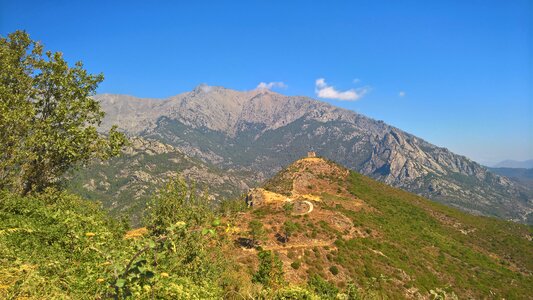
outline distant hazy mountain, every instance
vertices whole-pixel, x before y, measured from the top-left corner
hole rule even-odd
[[[498,163],[493,166],[495,168],[523,168],[528,169],[533,168],[533,159],[524,161],[506,160]]]
[[[490,171],[497,174],[507,177],[512,180],[518,183],[526,186],[530,188],[533,193],[533,168],[525,169],[527,168],[489,168]]]
[[[482,166],[463,156],[457,155],[444,148],[438,147],[401,130],[357,113],[306,97],[281,95],[268,90],[240,91],[202,85],[192,91],[161,100],[136,98],[131,96],[103,94],[97,96],[107,114],[101,128],[106,129],[115,124],[130,135],[154,139],[173,146],[188,155],[236,174],[240,172],[248,174],[247,179],[259,184],[311,149],[352,169],[387,183],[473,213],[496,216],[517,221],[526,221],[533,208],[532,200],[522,188],[506,178],[492,173]]]

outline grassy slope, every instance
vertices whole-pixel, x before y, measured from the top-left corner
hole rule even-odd
[[[362,285],[367,278],[383,278],[378,282],[390,296],[401,294],[395,279],[404,282],[403,288],[415,287],[424,293],[436,287],[449,287],[462,298],[469,297],[479,298],[488,297],[515,299],[524,299],[531,297],[530,288],[533,284],[533,243],[530,239],[533,234],[532,228],[526,226],[485,217],[472,216],[451,208],[440,205],[404,191],[390,187],[357,173],[351,173],[348,179],[350,191],[376,210],[354,213],[339,207],[333,208],[351,217],[356,226],[361,225],[378,233],[375,237],[366,239],[338,240],[336,244],[339,248],[336,260]]]
[[[170,248],[162,242],[156,245],[158,237],[147,235],[141,237],[126,239],[124,226],[111,218],[108,214],[94,203],[68,193],[52,193],[36,196],[22,197],[0,191],[0,299],[106,299],[113,298],[117,277],[125,278],[127,286],[132,293],[132,297],[126,299],[209,299],[221,294],[220,285],[214,280],[219,277],[217,261],[208,257],[199,256],[208,246],[202,248],[191,246],[191,239],[200,245],[207,240],[198,233],[180,235],[180,243]],[[151,243],[155,244],[152,251],[138,252]],[[131,267],[129,274],[124,270],[131,262]],[[169,233],[168,241],[177,237]],[[151,262],[157,256],[157,264]]]
[[[123,233],[118,223],[112,220],[95,204],[72,195],[47,195],[40,197],[19,197],[0,191],[0,299],[15,299],[19,297],[28,297],[35,299],[68,298],[85,299],[89,293],[93,297],[106,291],[106,285],[97,283],[99,278],[106,278],[111,272],[110,267],[104,263],[124,248]]]

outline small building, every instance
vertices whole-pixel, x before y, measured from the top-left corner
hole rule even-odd
[[[315,158],[316,156],[316,152],[314,151],[310,151],[307,153],[307,157],[310,158]]]

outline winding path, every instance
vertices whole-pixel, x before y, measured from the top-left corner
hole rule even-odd
[[[304,215],[308,214],[313,211],[314,207],[314,205],[309,201],[301,201],[309,205],[309,210],[306,212],[299,215]]]

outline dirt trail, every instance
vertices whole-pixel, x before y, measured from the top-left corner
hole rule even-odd
[[[307,204],[309,207],[308,211],[300,214],[298,215],[304,215],[308,214],[312,212],[314,208],[314,205],[309,201],[302,201],[302,202]]]
[[[265,246],[261,247],[265,250],[279,250],[298,249],[307,248],[320,247],[329,246],[333,245],[333,241],[323,241],[321,242],[305,243],[289,244],[285,245],[267,246]]]

